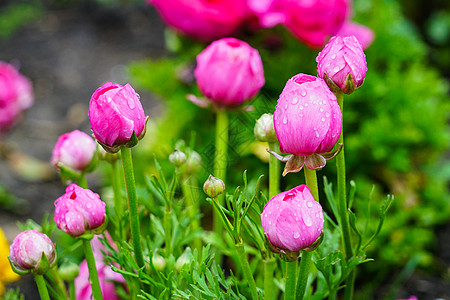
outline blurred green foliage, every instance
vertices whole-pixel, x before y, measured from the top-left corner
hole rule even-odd
[[[0,40],[8,38],[22,26],[38,19],[42,16],[43,12],[43,7],[41,2],[37,1],[15,1],[4,7],[0,6]]]
[[[402,14],[400,4],[389,0],[354,1],[355,20],[373,29],[377,35],[374,43],[365,51],[369,69],[362,89],[345,98],[344,124],[348,178],[356,180],[358,187],[353,207],[356,215],[367,212],[367,196],[376,183],[375,199],[382,199],[381,194],[390,193],[395,195],[395,200],[379,237],[368,252],[378,263],[364,265],[364,272],[387,275],[396,266],[404,265],[413,257],[419,257],[418,266],[431,267],[436,263],[431,253],[435,244],[434,227],[448,220],[450,216],[450,199],[446,190],[450,175],[450,164],[444,156],[449,144],[448,115],[450,105],[448,101],[448,83],[430,64],[427,57],[429,48]],[[148,153],[153,153],[165,160],[179,138],[189,141],[192,131],[196,132],[195,149],[202,155],[205,162],[205,177],[210,170],[214,145],[214,114],[210,111],[198,108],[184,98],[189,92],[201,97],[192,78],[192,70],[196,55],[206,46],[169,34],[167,40],[173,53],[166,58],[136,62],[128,66],[137,90],[148,89],[164,100],[165,106],[160,116],[154,119],[148,128],[149,134],[137,155],[151,164]],[[256,176],[267,171],[267,167],[254,155],[253,122],[264,112],[273,112],[279,94],[288,78],[298,73],[315,74],[317,53],[298,42],[280,27],[267,30],[263,30],[251,35],[238,36],[259,50],[264,63],[266,84],[257,99],[249,103],[255,106],[255,111],[248,113],[235,112],[231,114],[231,127],[239,128],[236,139],[231,139],[229,149],[236,151],[240,155],[231,155],[232,161],[229,168],[241,171],[248,168],[250,176]],[[300,184],[301,176],[289,175],[281,181],[284,188]],[[325,169],[318,174],[335,179],[334,161],[330,161]],[[239,178],[229,178],[229,186],[237,186]],[[374,287],[384,278],[380,275],[371,283]],[[138,171],[147,172],[138,166]],[[380,203],[371,203],[375,208]],[[372,208],[373,214],[379,213]]]

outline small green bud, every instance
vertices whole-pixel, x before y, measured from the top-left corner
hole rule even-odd
[[[254,135],[257,140],[263,142],[276,142],[277,138],[275,133],[273,119],[273,115],[271,114],[266,113],[261,116],[256,122],[254,129]]]
[[[207,181],[205,181],[203,188],[204,192],[210,197],[213,198],[223,193],[225,189],[225,185],[223,181],[211,175],[210,175]]]
[[[186,249],[180,257],[179,256],[175,263],[175,271],[176,269],[179,273],[183,268],[184,266],[190,263],[193,258],[193,256],[190,247],[187,247]]]
[[[79,266],[76,264],[72,262],[68,261],[65,261],[58,269],[58,273],[63,280],[67,282],[69,282],[73,280],[78,276],[79,272]]]
[[[175,149],[173,153],[169,155],[169,160],[175,167],[179,167],[185,163],[186,159],[186,155],[181,151],[177,149]]]
[[[185,172],[188,174],[193,174],[197,173],[200,169],[202,165],[202,159],[200,155],[196,152],[191,150],[185,164]]]
[[[155,268],[158,272],[162,272],[165,268],[166,267],[166,263],[163,257],[158,254],[155,252],[152,258],[152,262]]]

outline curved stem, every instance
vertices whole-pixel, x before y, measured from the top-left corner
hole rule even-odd
[[[307,288],[308,278],[310,272],[310,268],[312,261],[312,250],[311,252],[303,251],[301,257],[299,274],[297,282],[297,286],[296,295],[295,299],[303,299],[305,292]]]
[[[284,300],[296,300],[295,295],[297,276],[297,269],[298,261],[296,260],[292,262],[286,262],[286,278],[285,291]]]
[[[132,237],[136,261],[139,267],[140,268],[144,267],[144,262],[142,250],[140,240],[140,224],[139,217],[137,200],[136,195],[136,190],[134,172],[132,158],[131,153],[131,149],[123,146],[121,150],[122,154],[122,162],[123,166],[128,198],[129,216],[130,220]]]
[[[276,266],[276,262],[275,258],[271,256],[271,257],[267,258],[263,261],[264,265],[264,299],[267,300],[272,300],[274,296],[276,287],[274,284],[273,274]]]
[[[35,274],[35,279],[38,289],[40,296],[42,300],[50,300],[49,294],[47,289],[45,280],[43,276],[44,275],[41,275]]]
[[[89,279],[92,289],[92,294],[95,300],[102,300],[103,298],[102,293],[100,287],[97,269],[95,264],[95,260],[90,242],[90,240],[83,239],[83,246],[86,259],[89,271]]]
[[[236,252],[243,272],[244,277],[246,280],[249,286],[252,297],[253,300],[258,300],[259,298],[256,287],[256,284],[245,252],[244,244],[242,242],[235,245]]]
[[[280,162],[275,156],[271,155],[269,157],[269,199],[270,199],[279,193],[280,177]],[[278,142],[274,142],[276,143],[269,143],[269,148],[270,150],[278,153],[279,149]]]
[[[345,148],[344,139],[344,126],[342,126],[342,130],[338,142],[344,145],[339,153],[336,158],[337,172],[337,177],[339,212],[340,216],[342,233],[344,242],[345,251],[345,255],[348,260],[352,255],[352,247],[349,222],[348,217],[348,213],[346,191],[345,156],[344,152]],[[345,299],[352,299],[353,295],[354,282],[355,278],[354,269],[349,276],[346,281],[345,294]],[[336,92],[336,97],[342,113],[343,113],[343,93]]]

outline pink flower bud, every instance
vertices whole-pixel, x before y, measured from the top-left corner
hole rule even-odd
[[[302,74],[297,74],[288,81],[278,100],[274,114],[274,125],[276,134],[280,144],[280,150],[284,153],[290,153],[299,156],[305,157],[315,153],[323,153],[332,150],[340,135],[342,126],[342,115],[335,96],[329,89],[323,80],[313,76]]]
[[[132,138],[134,133],[140,140],[145,133],[146,118],[144,114],[143,108],[139,100],[139,96],[129,84],[122,86],[115,83],[108,82],[95,91],[91,98],[89,106],[89,117],[93,133],[98,142],[109,152],[117,152],[122,145],[133,147],[138,142]]]
[[[272,198],[265,206],[261,215],[262,227],[269,241],[276,251],[283,252],[297,252],[311,246],[318,238],[322,232],[324,221],[322,208],[319,202],[315,201],[308,186],[304,185],[300,185],[288,191],[280,193]]]
[[[56,251],[55,246],[48,236],[35,230],[28,230],[17,235],[10,247],[10,252],[9,259],[13,268],[18,272],[23,273],[33,271],[38,274],[45,274],[51,266],[56,262]]]
[[[213,1],[193,0],[188,1],[180,0],[147,0],[149,3],[154,5],[165,22],[172,27],[194,38],[204,41],[210,41],[227,36],[234,32],[247,18],[249,14],[245,1],[237,0],[217,0]]]
[[[194,72],[198,86],[202,93],[214,103],[220,106],[231,107],[237,106],[256,95],[265,82],[262,62],[258,51],[242,41],[234,38],[223,38],[212,43],[202,52],[197,57],[197,66]]]
[[[319,77],[325,80],[328,85],[333,91],[340,90],[345,94],[349,94],[360,87],[363,83],[367,70],[366,57],[360,44],[355,36],[335,36],[330,39],[328,43],[318,55],[316,59],[318,64],[317,69],[317,73]]]
[[[92,162],[96,149],[96,143],[90,136],[78,130],[63,134],[59,137],[52,154],[51,163],[53,165],[58,169],[62,166],[78,171],[84,171]]]
[[[99,197],[99,195],[88,189],[84,189],[75,184],[71,184],[66,189],[66,193],[60,197],[55,202],[55,214],[54,219],[59,229],[72,236],[79,236],[88,233],[99,233],[104,230],[105,216],[105,204]]]
[[[14,125],[24,110],[28,109],[33,104],[34,98],[32,85],[30,81],[16,70],[12,65],[0,61],[0,133],[7,131]]]

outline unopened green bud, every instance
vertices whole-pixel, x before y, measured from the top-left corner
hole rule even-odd
[[[184,266],[190,263],[193,258],[193,256],[190,247],[187,247],[186,249],[180,257],[176,260],[175,265],[175,271],[176,269],[179,273],[183,268]]]
[[[152,258],[152,262],[155,268],[158,272],[162,272],[165,268],[166,267],[166,263],[163,257],[156,253],[155,252]]]
[[[255,137],[258,141],[265,142],[276,142],[277,138],[275,133],[273,119],[273,115],[271,114],[266,113],[261,116],[256,122],[254,129],[254,133]]]
[[[58,273],[63,280],[67,282],[69,282],[73,280],[78,276],[79,272],[79,266],[76,264],[72,262],[68,261],[65,261],[58,269]]]
[[[225,185],[223,181],[211,175],[210,175],[207,181],[205,181],[203,188],[204,192],[210,197],[213,198],[223,193],[225,189]]]
[[[202,165],[202,159],[200,155],[196,152],[194,151],[190,151],[189,156],[186,161],[185,166],[185,172],[188,174],[193,174],[197,173],[200,169]]]
[[[177,149],[175,149],[173,153],[169,155],[169,160],[175,167],[179,167],[185,163],[186,159],[186,155],[181,151]]]

